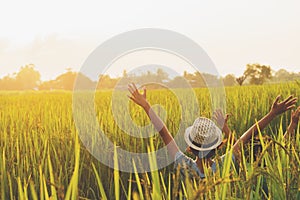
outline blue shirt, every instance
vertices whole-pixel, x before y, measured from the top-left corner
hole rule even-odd
[[[196,179],[200,177],[201,179],[205,178],[205,177],[204,173],[201,173],[200,170],[197,165],[196,161],[186,155],[180,151],[178,151],[175,156],[175,161],[174,166],[177,171],[178,166],[179,167],[181,178],[183,178],[184,181],[187,173],[189,176],[189,178],[196,178]],[[217,168],[216,166],[216,162],[214,160],[213,163],[211,166],[212,172],[215,173]],[[225,159],[226,154],[225,154],[221,156],[221,163],[223,163]],[[235,158],[233,154],[232,157],[232,161],[235,162]]]

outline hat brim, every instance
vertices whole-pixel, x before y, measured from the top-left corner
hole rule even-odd
[[[192,141],[191,141],[189,136],[190,134],[190,132],[192,128],[192,126],[191,126],[187,128],[184,135],[184,138],[187,144],[194,149],[200,151],[206,151],[211,150],[216,148],[221,144],[222,140],[222,131],[220,129],[216,129],[217,131],[216,136],[218,137],[215,140],[216,142],[210,146],[206,148],[200,147],[192,143]]]

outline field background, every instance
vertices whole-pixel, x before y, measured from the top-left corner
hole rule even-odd
[[[103,165],[89,154],[78,138],[72,115],[72,93],[61,91],[37,92],[0,92],[0,199],[102,199],[158,199],[172,199],[176,196],[181,197],[186,195],[190,198],[204,198],[204,191],[207,199],[251,198],[260,199],[265,196],[260,189],[263,174],[269,187],[269,194],[271,199],[293,199],[300,198],[300,157],[299,126],[294,140],[290,142],[283,141],[281,137],[290,120],[290,111],[276,118],[261,134],[268,135],[280,144],[266,146],[267,151],[262,159],[266,167],[257,165],[252,159],[244,165],[247,170],[239,174],[235,172],[219,173],[204,181],[185,184],[181,193],[176,190],[176,176],[172,172],[173,166],[169,166],[156,172],[141,174],[133,173],[133,174],[118,172]],[[273,101],[277,95],[281,94],[284,98],[292,94],[299,97],[300,93],[299,82],[276,84],[258,86],[226,87],[226,111],[230,113],[229,126],[239,136],[254,123],[268,112]],[[129,137],[116,126],[111,111],[111,91],[98,91],[95,100],[98,119],[101,127],[117,145],[134,152],[147,152],[147,149],[156,149],[164,146],[158,135],[148,140]],[[180,107],[174,95],[168,91],[162,90],[150,90],[148,94],[150,103],[161,104],[167,112],[166,124],[172,134],[177,132],[181,117]],[[195,89],[200,107],[200,116],[211,117],[209,94],[208,89]],[[148,124],[149,122],[142,110],[137,105],[129,104],[133,120],[139,124]],[[182,123],[190,126],[194,119]]]

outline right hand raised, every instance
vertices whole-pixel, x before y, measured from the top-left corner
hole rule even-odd
[[[128,96],[131,100],[140,106],[144,108],[148,105],[148,103],[146,97],[146,90],[145,86],[143,89],[143,93],[140,93],[137,88],[135,84],[133,83],[129,84],[128,85],[128,89],[131,94],[131,96]]]
[[[215,120],[215,121],[219,127],[223,129],[223,127],[227,125],[228,117],[229,119],[229,114],[223,115],[225,114],[223,114],[221,109],[216,109],[218,110],[214,111],[213,116],[213,120]]]
[[[272,106],[270,113],[274,115],[275,116],[279,115],[295,107],[295,105],[297,101],[297,97],[293,97],[292,95],[287,98],[281,102],[279,102],[280,96],[281,95],[277,96]]]
[[[217,123],[218,127],[220,127],[225,134],[226,137],[229,138],[230,138],[231,134],[231,131],[229,127],[228,126],[227,122],[230,115],[228,114],[225,115],[223,114],[221,109],[217,109],[213,114],[213,120]]]

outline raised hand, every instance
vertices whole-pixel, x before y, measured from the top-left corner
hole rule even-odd
[[[295,110],[297,111],[292,111],[291,116],[291,124],[293,124],[293,125],[297,126],[298,122],[299,122],[300,112],[300,106]]]
[[[168,150],[173,159],[175,159],[175,156],[179,149],[175,141],[166,126],[160,118],[151,108],[151,107],[146,98],[146,88],[143,89],[143,93],[140,93],[134,83],[132,83],[128,85],[128,89],[132,96],[128,96],[131,100],[142,107],[145,111],[154,126],[159,133],[167,147]]]
[[[270,113],[276,116],[281,114],[295,107],[295,105],[297,101],[297,97],[293,97],[292,95],[287,98],[281,102],[279,102],[280,96],[281,95],[277,96],[271,108],[271,109]]]
[[[294,111],[292,111],[291,116],[291,121],[287,129],[287,132],[293,134],[295,131],[297,127],[299,121],[300,113],[300,106]],[[286,133],[285,138],[287,135]]]
[[[128,96],[132,101],[144,108],[148,105],[148,103],[146,97],[146,89],[144,86],[143,91],[144,89],[143,93],[140,93],[137,88],[135,84],[133,83],[132,83],[128,85],[128,89],[131,94],[131,96]]]
[[[230,139],[231,139],[231,135],[232,136],[230,128],[228,126],[227,122],[229,118],[230,115],[228,114],[227,113],[224,117],[224,115],[221,110],[222,109],[217,109],[213,114],[213,119],[222,130],[227,138]],[[235,143],[235,138],[234,141]]]
[[[229,114],[226,114],[224,117],[224,115],[221,110],[222,109],[216,109],[218,110],[214,111],[213,116],[213,120],[216,122],[219,127],[223,129],[225,125],[226,127],[228,119],[229,118]]]
[[[250,141],[253,135],[255,136],[258,132],[258,130],[262,131],[276,116],[281,114],[295,107],[296,101],[297,103],[297,98],[294,98],[292,95],[287,98],[281,102],[279,102],[280,96],[281,95],[277,96],[271,108],[270,112],[261,119],[256,123],[251,126],[237,141],[234,145],[234,155],[239,159],[237,160],[241,160],[241,156],[239,148],[240,144],[245,144],[245,143]]]

